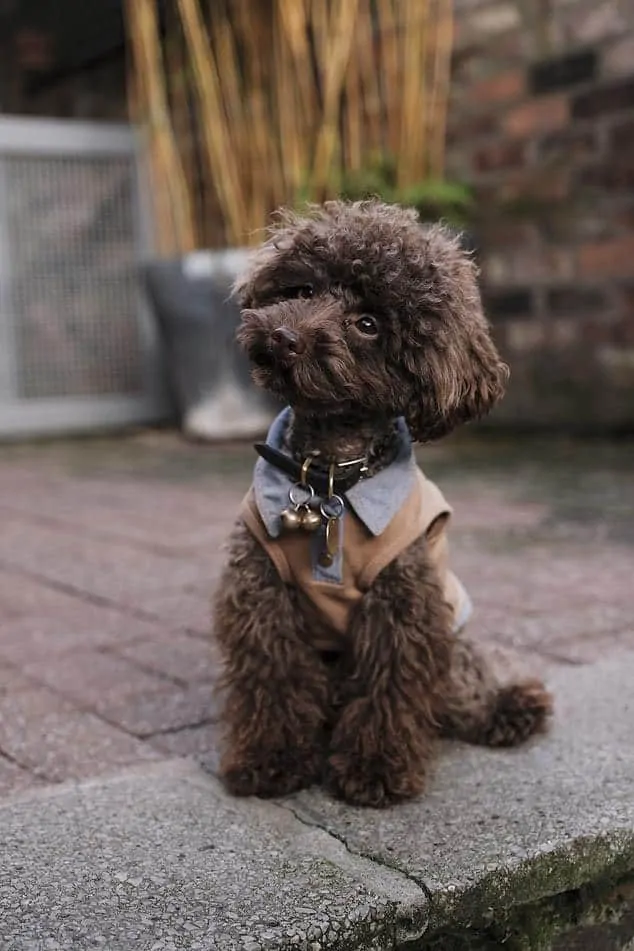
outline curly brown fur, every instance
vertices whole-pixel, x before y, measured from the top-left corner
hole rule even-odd
[[[451,656],[451,611],[445,602],[435,568],[429,563],[424,544],[416,543],[395,560],[379,575],[352,618],[350,629],[351,675],[347,684],[347,695],[331,740],[329,752],[329,783],[334,793],[355,804],[379,807],[411,798],[421,792],[424,786],[448,693]]]
[[[258,544],[240,524],[234,534],[228,563],[216,601],[216,634],[225,659],[223,717],[228,732],[221,772],[229,789],[237,794],[278,795],[307,786],[325,776],[331,790],[351,803],[378,807],[416,795],[423,789],[437,737],[444,735],[490,745],[514,745],[543,728],[550,713],[550,699],[540,682],[503,681],[474,645],[451,634],[452,616],[422,538],[389,564],[366,593],[350,622],[346,648],[340,656],[324,657],[311,647],[311,621]],[[252,361],[255,381],[290,404],[293,410],[288,449],[301,459],[314,449],[339,462],[367,454],[374,472],[390,462],[395,420],[403,415],[416,442],[440,438],[459,424],[486,413],[502,395],[508,371],[494,347],[480,301],[474,264],[456,239],[439,226],[423,227],[414,212],[376,202],[331,202],[302,216],[285,213],[235,289],[243,310],[239,338]]]
[[[508,372],[492,342],[482,309],[473,260],[461,250],[459,239],[438,225],[423,228],[415,212],[377,202],[328,202],[303,218],[287,211],[269,239],[254,256],[250,267],[235,288],[244,313],[239,337],[254,363],[254,380],[288,402],[300,415],[325,418],[324,428],[371,419],[376,426],[393,416],[405,415],[414,440],[425,441],[445,435],[457,425],[486,413],[502,395]],[[271,349],[271,333],[280,327],[297,334],[302,357],[281,371]],[[379,334],[376,338],[359,331],[358,318],[366,314],[377,322]]]
[[[552,711],[552,699],[538,679],[518,679],[514,672],[507,673],[496,658],[489,656],[483,647],[461,637],[453,638],[450,684],[441,720],[441,735],[475,744],[494,747],[511,747],[520,744],[536,733],[543,732]]]
[[[218,686],[223,702],[223,719],[227,733],[221,773],[230,791],[237,795],[271,796],[285,794],[309,785],[322,776],[322,745],[320,736],[326,724],[329,701],[329,686],[326,666],[301,636],[303,620],[267,555],[246,528],[239,523],[230,539],[228,560],[215,602],[215,633],[225,663]]]

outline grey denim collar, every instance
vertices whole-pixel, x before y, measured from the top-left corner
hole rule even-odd
[[[404,420],[400,418],[397,423],[399,444],[396,457],[390,465],[370,478],[358,482],[346,495],[345,502],[372,534],[377,537],[385,530],[410,493],[415,478],[416,468],[409,431]],[[292,483],[286,474],[260,458],[255,465],[253,484],[257,507],[270,537],[277,538],[281,532],[281,512],[289,505],[289,493]],[[282,449],[285,433],[291,419],[291,408],[285,408],[271,425],[266,441],[276,449]]]

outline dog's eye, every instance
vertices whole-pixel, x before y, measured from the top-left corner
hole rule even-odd
[[[356,329],[361,333],[367,336],[377,336],[378,332],[378,326],[376,320],[372,317],[368,315],[364,315],[355,322]]]
[[[296,299],[300,298],[305,299],[313,298],[313,287],[309,284],[304,285],[298,285],[284,288],[282,292],[282,297],[285,299]]]

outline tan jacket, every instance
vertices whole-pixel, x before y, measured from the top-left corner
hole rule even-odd
[[[325,580],[316,569],[315,546],[324,543],[301,531],[280,533],[273,537],[261,515],[253,485],[242,505],[241,516],[245,524],[269,555],[283,582],[298,589],[302,603],[311,618],[311,641],[318,650],[336,650],[341,648],[348,629],[351,613],[381,571],[421,535],[427,536],[430,555],[436,565],[447,601],[453,609],[457,627],[462,626],[470,606],[468,597],[459,581],[449,569],[446,529],[452,511],[437,486],[425,477],[421,470],[416,468],[405,499],[382,531],[374,535],[349,505],[340,526],[340,550],[339,575],[337,580]]]

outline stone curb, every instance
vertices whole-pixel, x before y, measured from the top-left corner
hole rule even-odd
[[[518,752],[496,752],[460,747],[448,750],[427,795],[417,802],[382,813],[347,808],[314,791],[277,803],[232,800],[194,762],[178,760],[133,769],[110,779],[46,789],[0,805],[0,951],[57,951],[102,947],[112,951],[144,951],[183,948],[195,951],[268,951],[297,948],[301,951],[451,947],[442,935],[484,935],[493,942],[477,947],[550,948],[555,944],[522,945],[516,930],[561,896],[596,894],[634,874],[634,654],[625,654],[591,667],[560,669],[552,680],[559,708],[553,734]]]

